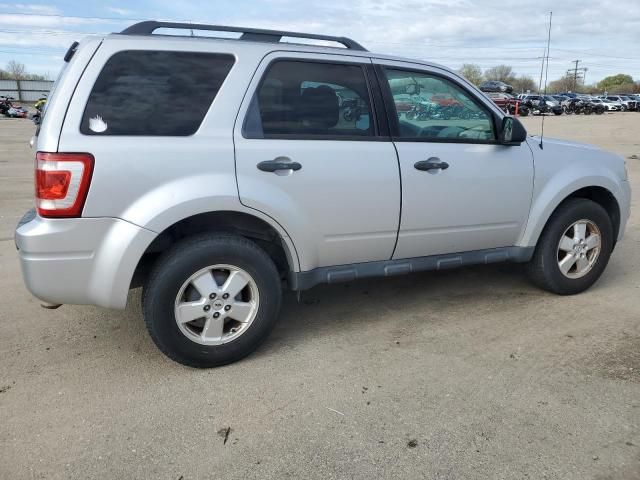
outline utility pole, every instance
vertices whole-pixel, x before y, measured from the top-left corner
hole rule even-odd
[[[577,80],[578,64],[582,61],[580,60],[574,60],[576,61],[571,62],[575,64],[574,73],[574,78],[573,87],[574,93],[577,89]]]
[[[567,76],[573,76],[573,87],[574,93],[577,89],[577,85],[579,81],[584,85],[585,83],[586,73],[589,69],[585,67],[581,67],[577,66],[583,61],[581,60],[575,60],[571,62],[576,65],[567,71]]]

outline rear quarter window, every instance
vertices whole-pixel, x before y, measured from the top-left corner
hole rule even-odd
[[[106,63],[99,75],[89,97],[81,122],[80,131],[84,135],[175,136],[187,136],[195,133],[234,63],[234,58],[230,55],[194,52],[154,51],[122,51],[112,56]]]

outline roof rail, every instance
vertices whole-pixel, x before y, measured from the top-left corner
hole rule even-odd
[[[240,40],[244,40],[277,43],[281,41],[282,37],[288,37],[336,42],[343,45],[348,49],[362,51],[367,51],[362,45],[349,38],[324,35],[262,29],[212,25],[175,22],[153,21],[145,21],[134,24],[119,33],[126,35],[150,35],[157,29],[161,28],[195,30],[201,30],[225,32],[235,32],[242,33]]]

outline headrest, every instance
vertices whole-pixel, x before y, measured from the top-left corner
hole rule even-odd
[[[321,128],[331,128],[338,124],[339,116],[339,100],[336,94],[332,88],[325,85],[307,88],[302,91],[299,112],[300,120],[310,127]]]

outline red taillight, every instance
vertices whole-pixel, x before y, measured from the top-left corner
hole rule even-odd
[[[38,152],[36,156],[35,188],[36,196],[36,207],[39,215],[45,217],[75,217],[80,216],[88,191],[92,173],[94,161],[93,155],[85,153],[52,153]]]

